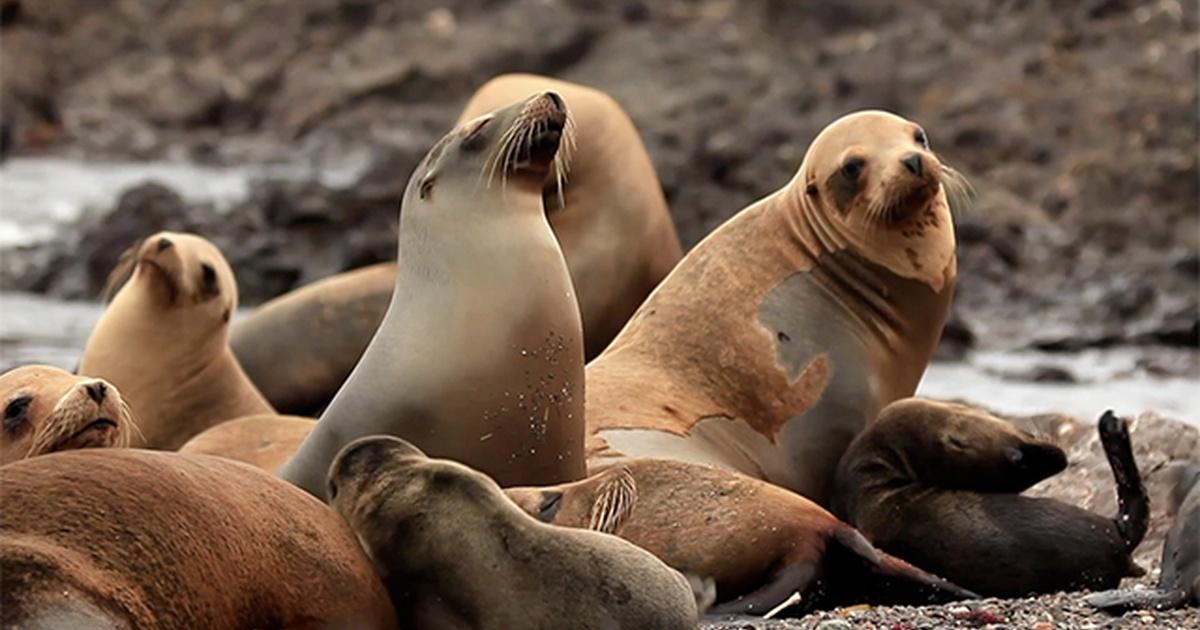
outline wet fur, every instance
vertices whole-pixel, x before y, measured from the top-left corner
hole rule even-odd
[[[835,493],[835,510],[882,548],[984,595],[1005,597],[1088,588],[1112,588],[1124,577],[1142,574],[1129,555],[1145,531],[1144,495],[1123,424],[1114,416],[1101,423],[1101,435],[1124,497],[1119,518],[1104,517],[1055,500],[1020,496],[1021,491],[1066,467],[1066,459],[1061,450],[979,410],[957,404],[911,399],[892,404],[851,444],[840,464]]]

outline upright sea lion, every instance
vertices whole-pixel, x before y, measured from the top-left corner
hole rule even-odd
[[[296,451],[315,425],[315,420],[311,418],[284,415],[260,414],[227,421],[212,427],[192,438],[180,448],[178,452],[212,455],[240,461],[270,472],[278,470]]]
[[[395,628],[394,614],[384,587],[351,531],[340,517],[316,500],[269,474],[239,463],[211,457],[126,449],[94,449],[46,455],[0,467],[0,572],[5,577],[0,596],[0,620],[5,628]]]
[[[404,196],[398,229],[399,273],[387,315],[363,357],[295,456],[281,468],[280,475],[314,494],[322,495],[328,466],[340,448],[357,437],[386,433],[409,439],[432,455],[454,459],[487,473],[504,486],[554,483],[581,478],[585,471],[583,447],[583,344],[579,313],[567,268],[542,206],[542,189],[549,172],[564,178],[572,126],[565,103],[554,92],[543,92],[457,127],[436,144],[413,173]]]
[[[1100,436],[1117,482],[1120,509],[1117,518],[1104,517],[1053,499],[1022,496],[1018,493],[1067,467],[1065,454],[1057,447],[983,411],[960,404],[910,399],[891,404],[849,447],[839,467],[834,510],[860,529],[875,545],[986,596],[1011,597],[1085,588],[1112,588],[1124,577],[1142,574],[1129,555],[1145,535],[1149,510],[1124,422],[1108,412],[1099,421]]]
[[[1175,521],[1164,542],[1161,574],[1156,588],[1115,590],[1093,594],[1084,600],[1092,606],[1116,613],[1138,608],[1163,610],[1187,605],[1200,606],[1200,462],[1180,465],[1176,470],[1177,480],[1171,499],[1175,513]]]
[[[364,545],[388,588],[403,627],[439,629],[516,630],[569,627],[584,630],[696,629],[698,614],[689,581],[646,551],[613,535],[543,524],[522,512],[489,477],[453,461],[426,458],[415,446],[397,438],[378,436],[355,440],[339,453],[329,472],[328,491],[333,507],[345,518]]]
[[[872,547],[860,533],[808,499],[767,482],[722,469],[670,460],[634,459],[583,480],[551,487],[506,489],[508,496],[528,513],[547,523],[614,533],[650,552],[678,571],[715,579],[718,605],[714,612],[764,613],[777,607],[794,593],[801,593],[800,605],[804,610],[865,602],[923,604],[960,599],[974,595]]]
[[[964,180],[938,160],[919,125],[887,112],[863,111],[836,120],[815,138],[795,177],[785,187],[741,211],[696,246],[648,298],[607,350],[588,366],[587,428],[589,468],[594,472],[627,457],[671,458],[719,466],[776,483],[820,502],[825,500],[840,455],[856,434],[887,403],[913,393],[929,361],[948,313],[956,277],[955,239],[947,192],[965,191]]]
[[[140,430],[132,439],[133,446],[175,450],[194,435],[220,422],[242,416],[275,412],[242,371],[228,346],[228,322],[237,305],[237,280],[221,252],[207,240],[192,234],[160,232],[136,244],[124,253],[110,280],[108,296],[115,294],[88,340],[78,370],[80,374],[102,377],[120,388],[138,421]]]
[[[633,122],[617,102],[603,92],[589,87],[534,75],[512,74],[493,78],[474,94],[459,119],[459,124],[540,91],[553,90],[565,100],[577,124],[577,141],[568,179],[561,182],[550,172],[543,183],[543,201],[549,220],[561,246],[578,296],[584,329],[585,355],[590,360],[603,350],[653,288],[681,258],[682,250],[656,172]],[[311,414],[320,410],[346,379],[382,320],[395,284],[395,263],[383,263],[327,278],[270,301],[234,325],[231,343],[235,353],[253,380],[275,407],[287,413]]]
[[[3,419],[0,424],[0,465],[26,458],[58,451],[97,447],[124,446],[128,444],[133,427],[128,408],[117,389],[104,380],[77,376],[55,367],[32,365],[13,369],[0,376],[0,403],[3,407]]]

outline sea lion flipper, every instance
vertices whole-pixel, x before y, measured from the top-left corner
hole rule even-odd
[[[807,592],[810,584],[817,575],[817,566],[811,563],[801,563],[786,566],[775,573],[768,582],[758,589],[748,594],[715,606],[708,613],[717,615],[736,614],[746,614],[761,615],[772,610],[795,594]]]
[[[601,482],[592,506],[588,529],[610,534],[615,534],[632,512],[637,500],[637,486],[632,472],[628,466],[620,465],[606,472],[606,479]]]
[[[854,576],[831,577],[829,584],[854,584],[853,594],[859,601],[844,600],[836,603],[852,604],[867,601],[876,604],[920,604],[939,603],[978,598],[978,594],[923,570],[901,559],[873,547],[859,531],[848,525],[844,525],[835,531],[834,538],[840,548],[856,557],[857,563],[848,558],[827,560],[836,572],[858,572]],[[840,600],[839,593],[830,593],[834,600]]]
[[[1133,452],[1126,422],[1114,414],[1112,410],[1106,410],[1100,419],[1098,426],[1101,441],[1116,481],[1119,505],[1118,514],[1114,521],[1127,550],[1132,551],[1142,540],[1148,528],[1149,510],[1149,503]]]
[[[1139,589],[1117,589],[1099,592],[1085,597],[1084,601],[1090,606],[1115,614],[1137,609],[1152,609],[1163,610],[1176,608],[1182,605],[1188,598],[1188,593],[1180,589],[1167,590],[1157,588]]]

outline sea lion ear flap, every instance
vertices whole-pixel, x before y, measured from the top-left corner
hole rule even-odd
[[[634,509],[637,499],[637,491],[635,479],[628,466],[620,465],[603,473],[604,478],[601,482],[592,506],[588,529],[615,535]]]
[[[145,239],[141,238],[135,242],[121,254],[117,264],[110,273],[101,294],[104,303],[109,303],[132,275],[137,263],[137,255]]]

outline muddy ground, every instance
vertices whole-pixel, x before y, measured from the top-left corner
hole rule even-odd
[[[528,70],[595,85],[613,94],[636,120],[660,175],[686,247],[739,209],[787,182],[816,131],[843,113],[866,106],[891,109],[923,123],[939,156],[969,175],[980,194],[974,210],[958,217],[961,280],[946,353],[970,345],[1061,349],[1129,343],[1197,346],[1200,293],[1197,147],[1197,76],[1200,53],[1196,3],[1171,0],[1002,1],[977,3],[876,0],[838,4],[804,1],[474,0],[377,3],[360,0],[282,0],[259,2],[125,0],[114,2],[4,0],[2,34],[4,149],[7,155],[70,155],[90,159],[187,159],[220,165],[282,160],[331,164],[365,153],[369,165],[358,184],[337,191],[310,182],[262,182],[228,215],[184,203],[173,191],[152,185],[130,190],[103,220],[94,217],[51,244],[4,253],[2,286],[73,298],[93,298],[120,251],[136,237],[161,228],[198,230],[219,242],[233,263],[248,304],[333,272],[395,256],[391,230],[407,175],[430,145],[446,131],[473,88],[499,72]]]

